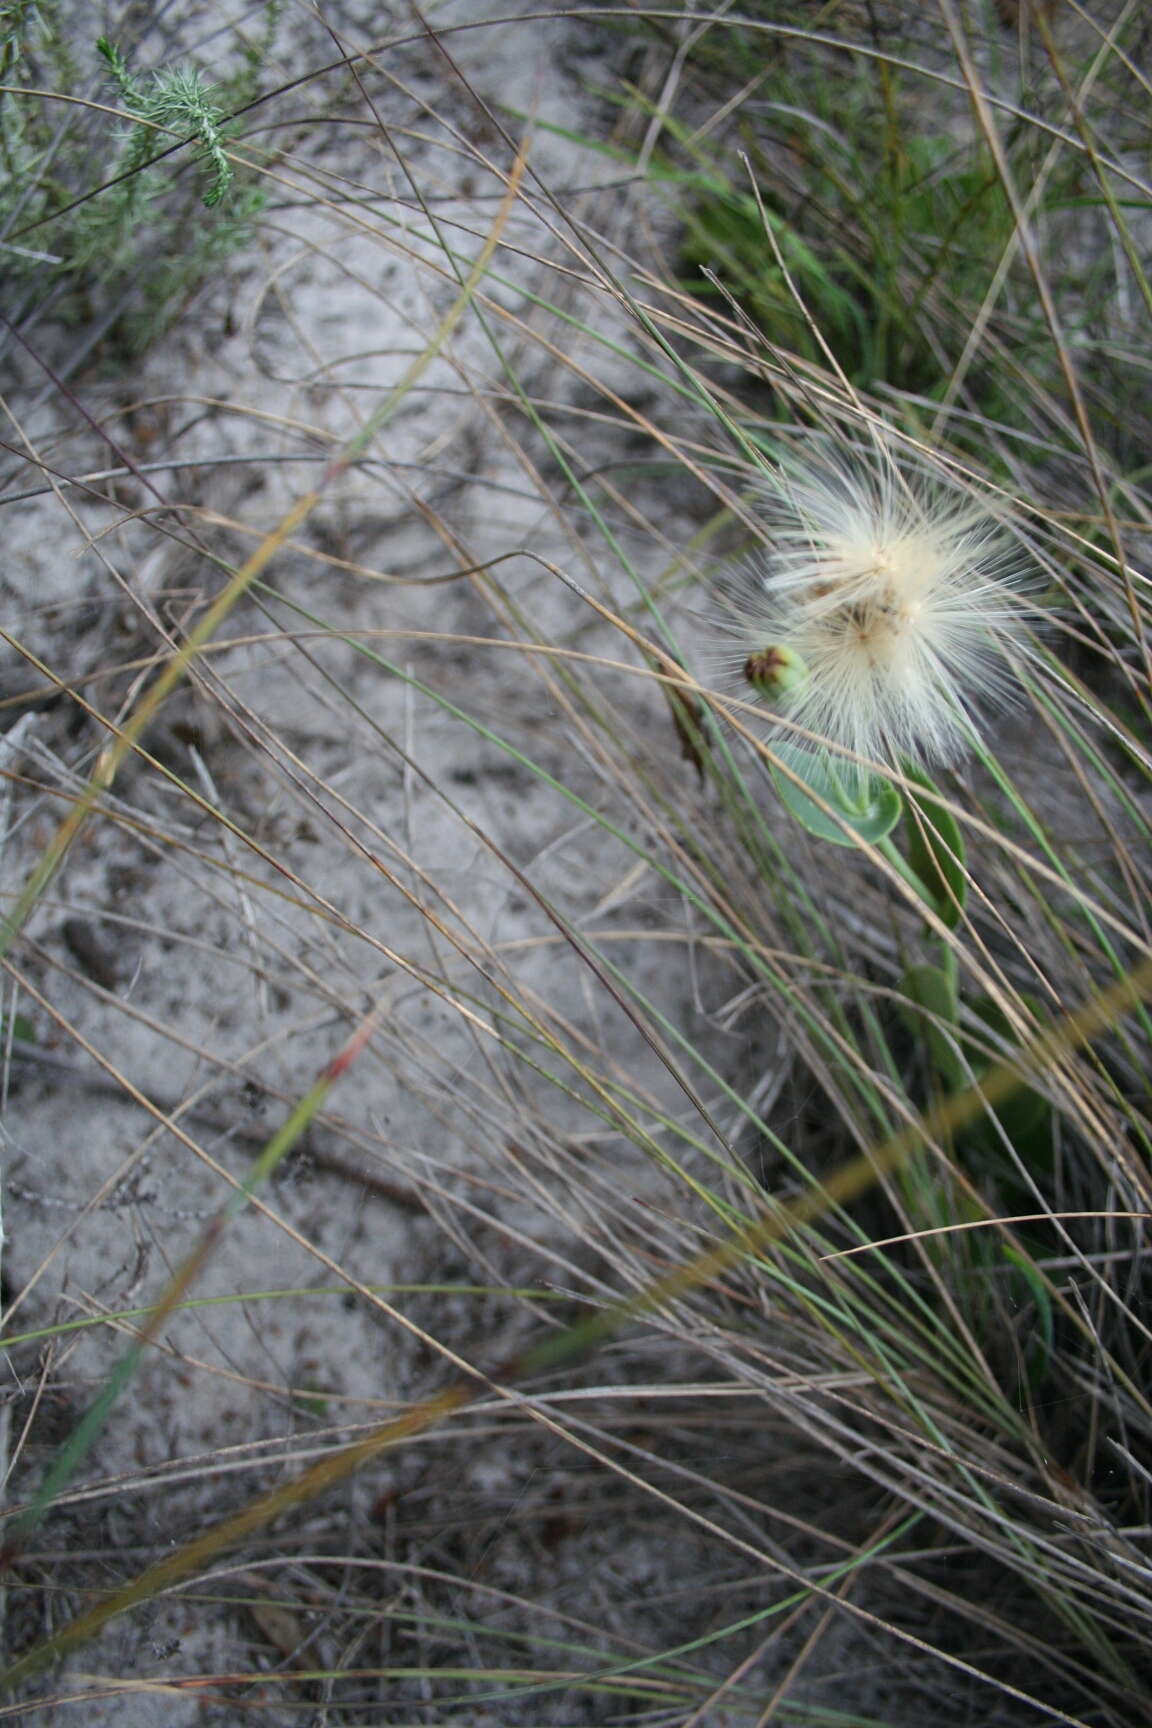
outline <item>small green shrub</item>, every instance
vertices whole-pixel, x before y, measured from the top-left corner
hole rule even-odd
[[[273,38],[278,8],[268,7],[263,37],[247,50],[240,71],[216,85],[200,67],[182,63],[139,74],[117,42],[103,36],[94,44],[103,68],[103,88],[95,89],[90,105],[54,7],[22,5],[7,7],[0,32],[0,60],[9,90],[0,96],[0,153],[6,173],[0,196],[0,236],[10,277],[50,299],[55,317],[70,324],[90,320],[97,307],[121,306],[110,337],[116,347],[131,354],[146,346],[203,282],[219,259],[248,245],[265,198],[251,171],[233,156],[234,114],[250,100]],[[108,81],[128,124],[108,111]],[[45,94],[48,90],[73,100],[59,104]]]

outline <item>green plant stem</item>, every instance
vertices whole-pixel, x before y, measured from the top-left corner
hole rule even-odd
[[[934,913],[939,911],[935,898],[922,879],[903,857],[890,837],[874,842],[876,849],[906,884],[913,889],[919,899]]]
[[[934,913],[938,915],[940,910],[937,900],[919,875],[902,856],[893,841],[889,837],[876,842],[876,849],[906,884],[912,888],[923,903]],[[958,964],[955,944],[945,935],[940,938],[941,968],[949,982],[953,1011],[958,1001]]]

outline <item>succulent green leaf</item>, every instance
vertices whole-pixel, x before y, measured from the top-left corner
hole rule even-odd
[[[922,883],[943,923],[950,929],[960,922],[968,893],[968,882],[965,867],[966,848],[958,823],[935,797],[909,793],[905,797],[905,809],[908,863]],[[920,772],[906,768],[907,777],[929,795],[937,792],[933,782]]]
[[[782,800],[794,817],[814,836],[844,846],[854,846],[856,838],[873,845],[887,837],[899,821],[904,804],[900,794],[890,783],[875,777],[859,785],[847,785],[828,756],[790,746],[778,749],[781,764],[804,784],[799,787],[788,774],[773,765],[773,778]],[[820,800],[840,817],[843,826],[816,801]]]

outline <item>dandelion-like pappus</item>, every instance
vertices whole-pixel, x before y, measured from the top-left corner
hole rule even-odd
[[[808,460],[779,469],[752,501],[764,531],[765,554],[752,560],[737,593],[728,592],[729,628],[742,643],[742,675],[779,717],[851,757],[891,764],[955,761],[976,731],[976,705],[1011,694],[1011,650],[1022,648],[1025,617],[1019,556],[991,507],[911,465],[900,465],[884,442],[869,452],[823,445]]]

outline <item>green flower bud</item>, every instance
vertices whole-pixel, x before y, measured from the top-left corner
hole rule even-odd
[[[783,645],[775,644],[755,651],[748,656],[743,668],[744,676],[760,696],[769,699],[776,699],[799,688],[809,676],[808,667],[799,654]]]

